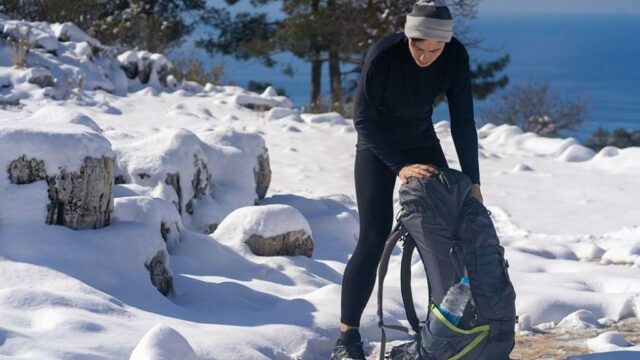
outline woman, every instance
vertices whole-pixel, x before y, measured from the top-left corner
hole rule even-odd
[[[409,177],[427,177],[437,172],[438,167],[449,167],[432,124],[433,103],[440,94],[446,94],[449,107],[451,132],[462,170],[474,184],[473,195],[481,201],[478,158],[478,143],[474,117],[470,79],[469,58],[465,47],[452,35],[453,20],[447,5],[439,1],[417,3],[407,18],[404,31],[386,36],[372,45],[363,58],[361,75],[355,95],[354,122],[358,135],[354,173],[360,224],[359,241],[346,267],[342,285],[340,337],[337,341],[332,354],[332,360],[345,359],[365,359],[359,332],[360,318],[373,290],[377,267],[393,222],[393,194],[396,176],[405,184]]]

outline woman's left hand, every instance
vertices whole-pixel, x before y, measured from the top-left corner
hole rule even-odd
[[[473,184],[472,191],[472,195],[482,203],[483,203],[483,198],[479,184]]]

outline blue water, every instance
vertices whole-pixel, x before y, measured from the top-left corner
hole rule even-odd
[[[507,15],[482,15],[472,23],[474,32],[484,40],[482,46],[492,51],[471,50],[472,59],[494,59],[505,53],[511,54],[511,62],[505,72],[510,77],[510,85],[525,85],[531,82],[548,81],[552,89],[567,99],[580,98],[587,104],[589,111],[581,128],[576,132],[567,134],[584,141],[599,126],[609,129],[623,127],[632,130],[640,130],[640,36],[640,15],[534,15],[511,14]],[[308,64],[290,55],[285,54],[278,57],[283,63],[290,63],[296,71],[294,77],[287,77],[276,69],[268,69],[255,62],[239,62],[225,59],[225,80],[244,86],[251,80],[272,82],[276,87],[283,87],[296,106],[305,106],[309,101],[310,68]],[[481,110],[497,97],[498,93],[483,101],[476,101],[477,122],[482,125]],[[434,120],[448,118],[446,106],[439,106],[434,112]],[[323,92],[327,92],[329,82],[324,78]],[[323,75],[329,71],[324,66]]]

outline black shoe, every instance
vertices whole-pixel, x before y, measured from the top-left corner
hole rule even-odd
[[[333,349],[331,360],[366,360],[363,349],[363,342],[344,343],[342,339],[338,339]]]

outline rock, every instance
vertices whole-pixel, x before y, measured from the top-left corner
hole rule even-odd
[[[258,199],[263,199],[266,195],[270,184],[271,178],[271,173],[269,157],[268,150],[265,146],[264,152],[257,157],[257,165],[254,169],[254,177],[256,184],[256,194],[258,195]]]
[[[203,160],[198,158],[198,156],[194,154],[194,165],[196,169],[191,183],[193,190],[194,198],[202,198],[208,195],[212,192],[212,185],[213,185],[211,180],[212,176],[208,169],[207,163]]]
[[[166,223],[165,222],[161,222],[160,229],[161,235],[166,244],[167,243],[170,232],[170,227],[166,225]]]
[[[87,157],[79,173],[69,173],[63,169],[58,175],[47,177],[49,201],[47,208],[47,214],[46,223],[52,225],[62,225],[74,229],[94,229],[101,228],[110,224],[113,204],[114,159],[104,157],[99,159]]]
[[[55,82],[52,73],[47,69],[43,67],[35,67],[29,69],[25,71],[25,76],[28,82],[36,85],[42,88],[53,87],[55,86]]]
[[[211,234],[215,232],[219,225],[218,223],[213,223],[215,224],[210,224],[207,229],[207,234]]]
[[[149,271],[152,284],[157,288],[159,292],[166,296],[174,292],[172,274],[168,267],[168,253],[164,250],[160,250],[145,266]]]
[[[6,75],[2,76],[0,76],[0,89],[8,89],[13,87],[13,84],[10,77]]]
[[[120,63],[121,68],[129,79],[134,79],[138,76],[139,72],[139,60],[137,54],[133,51],[127,51],[122,54],[117,57],[117,58]]]
[[[79,27],[73,23],[69,22],[62,23],[55,23],[50,25],[55,35],[59,41],[66,42],[71,41],[79,43],[86,42],[92,46],[92,47],[96,47],[100,46],[100,42],[96,39],[91,37],[87,34]]]
[[[195,93],[199,93],[203,91],[204,87],[200,84],[196,82],[192,81],[183,81],[180,85],[180,89],[190,92]]]
[[[139,59],[140,59],[138,72],[138,78],[142,84],[147,84],[151,76],[152,71],[153,67],[153,62],[151,59],[151,53],[147,51],[140,51],[138,54]]]
[[[311,236],[307,234],[304,230],[296,230],[273,236],[268,237],[264,237],[260,235],[254,234],[250,236],[246,243],[254,254],[259,256],[302,255],[312,257],[314,245]]]
[[[170,73],[171,65],[167,58],[161,54],[154,54],[149,58],[152,63],[152,73],[150,78],[154,83],[156,82],[163,87],[167,87],[168,84],[167,79]]]
[[[14,93],[10,93],[5,95],[1,94],[0,95],[0,107],[5,108],[5,107],[20,106],[20,97]]]
[[[175,201],[173,202],[177,209],[180,214],[182,214],[182,192],[180,184],[180,173],[170,173],[166,175],[165,183],[172,187],[176,193],[178,198],[177,203]],[[143,179],[145,178],[140,177]]]
[[[213,238],[241,252],[250,252],[258,256],[301,255],[312,257],[314,246],[310,227],[304,216],[296,208],[282,204],[271,204],[273,205],[251,206],[243,207],[234,211],[223,220],[213,234]]]
[[[27,184],[46,179],[46,173],[44,161],[33,158],[28,160],[25,154],[19,158],[11,162],[8,168],[9,177],[12,184]]]

